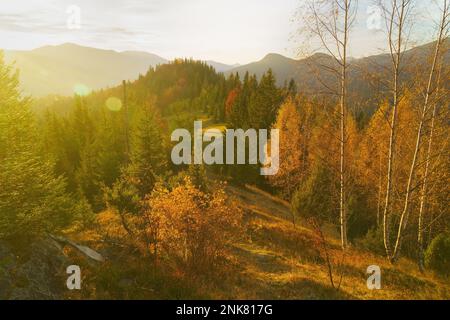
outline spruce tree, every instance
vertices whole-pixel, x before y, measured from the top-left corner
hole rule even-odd
[[[271,69],[269,69],[262,77],[258,85],[256,92],[252,94],[249,104],[250,126],[256,129],[269,129],[274,122],[280,105],[282,101],[282,96],[279,89],[277,87],[275,78]]]
[[[127,173],[134,183],[139,191],[141,197],[143,197],[152,191],[158,176],[162,176],[166,173],[168,166],[167,154],[164,140],[159,127],[160,120],[155,110],[152,106],[146,105],[139,116],[133,140],[132,150],[130,159],[131,161],[127,169]]]
[[[11,67],[4,64],[2,55],[0,52],[0,238],[15,238],[35,235],[47,232],[53,232],[67,224],[73,215],[73,201],[65,193],[65,183],[63,179],[54,175],[53,169],[54,165],[42,150],[41,136],[36,127],[34,117],[29,107],[30,101],[26,98],[22,98],[18,86],[18,75],[13,73]]]

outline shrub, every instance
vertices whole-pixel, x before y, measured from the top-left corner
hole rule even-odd
[[[369,230],[365,236],[361,238],[356,240],[356,244],[361,247],[366,249],[374,253],[382,255],[385,255],[385,250],[383,240],[383,232],[382,228],[373,228]]]
[[[322,222],[334,222],[338,215],[336,208],[336,203],[333,194],[335,194],[334,185],[330,169],[323,166],[317,166],[311,173],[309,177],[303,182],[293,196],[291,202],[295,214],[304,218],[314,218]]]
[[[442,233],[435,238],[433,240],[427,249],[425,253],[425,263],[426,267],[431,269],[442,275],[449,276],[450,274],[450,233]]]
[[[348,222],[348,238],[352,241],[358,238],[364,237],[368,233],[372,226],[376,225],[376,218],[371,209],[369,204],[367,200],[367,195],[355,189],[351,194],[348,200],[348,208],[347,212]]]
[[[226,256],[226,249],[230,239],[239,231],[242,214],[239,208],[229,203],[230,201],[226,196],[223,187],[216,188],[210,193],[204,193],[193,185],[190,179],[186,178],[186,182],[170,191],[163,188],[155,189],[148,201],[148,210],[143,214],[152,222],[153,228],[156,224],[158,230],[150,233],[157,235],[157,246],[164,250],[167,257],[184,267],[193,271],[208,271],[217,264],[220,259]]]

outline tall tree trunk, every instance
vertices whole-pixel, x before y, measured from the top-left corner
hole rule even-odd
[[[425,164],[425,168],[421,191],[418,222],[418,239],[417,244],[418,262],[418,266],[420,271],[424,271],[424,224],[424,215],[426,207],[427,201],[428,183],[429,169],[431,161],[432,143],[433,143],[434,133],[435,120],[437,115],[437,103],[434,103],[433,110],[431,118],[430,130],[427,149]],[[448,28],[448,23],[447,19],[449,6],[448,5],[448,1],[444,0],[443,12],[440,29],[440,39],[445,38],[441,41],[444,42],[446,38],[442,33],[446,33]],[[437,90],[439,90],[439,86],[441,74],[439,71],[437,82]],[[432,222],[430,223],[429,230],[430,236],[431,234]]]
[[[431,122],[430,134],[428,142],[427,152],[426,156],[425,165],[424,177],[423,177],[421,193],[419,209],[418,226],[418,239],[417,243],[418,259],[418,265],[420,270],[423,271],[424,269],[424,256],[423,233],[424,229],[423,222],[425,207],[427,199],[427,185],[431,154],[433,137],[434,133],[434,125],[436,114],[437,106],[435,103],[433,111]]]
[[[426,89],[424,103],[422,107],[421,114],[413,157],[410,168],[407,185],[403,210],[400,219],[392,260],[397,260],[400,251],[402,238],[403,233],[407,225],[407,221],[409,216],[412,188],[414,180],[418,156],[420,150],[423,133],[424,122],[425,122],[428,111],[430,98],[434,90],[432,87],[433,85],[433,80],[435,75],[437,63],[440,53],[441,46],[444,40],[443,37],[446,24],[447,10],[446,12],[447,0],[444,0],[444,7],[442,19],[440,25],[439,33],[434,53]]]
[[[385,201],[383,216],[383,237],[386,254],[389,260],[392,259],[390,243],[390,216],[392,189],[393,183],[392,179],[393,173],[393,167],[396,144],[396,135],[398,112],[398,107],[400,95],[399,80],[400,69],[403,40],[403,30],[405,19],[406,10],[409,3],[409,0],[402,0],[400,10],[398,7],[397,0],[394,0],[392,6],[392,11],[390,12],[389,29],[389,43],[391,55],[393,62],[393,94],[392,113],[390,125],[390,134],[387,171],[387,179]],[[395,26],[398,28],[398,32],[396,40],[393,39]],[[397,13],[398,17],[398,25],[394,22]]]
[[[124,115],[125,135],[126,156],[128,162],[130,159],[130,152],[129,125],[129,121],[128,116],[129,118],[128,111],[127,95],[126,86],[126,81],[124,80],[122,81],[123,93],[123,97]]]
[[[346,169],[347,165],[347,139],[346,118],[348,98],[347,87],[348,83],[348,58],[349,32],[355,19],[357,8],[356,2],[351,0],[304,0],[306,3],[306,9],[311,15],[311,21],[305,27],[309,34],[318,39],[322,47],[333,59],[334,65],[330,66],[321,65],[327,70],[332,73],[333,77],[336,76],[336,86],[331,86],[319,76],[319,80],[323,86],[329,90],[339,98],[336,102],[337,112],[337,130],[339,133],[335,135],[339,143],[338,150],[339,156],[339,160],[336,159],[339,183],[339,221],[342,250],[348,246],[347,211],[347,188],[348,174]]]
[[[381,217],[381,213],[382,193],[382,157],[380,152],[379,157],[379,163],[378,182],[378,191],[377,210],[377,219],[376,217],[377,228],[379,228],[381,224],[380,217]]]
[[[341,86],[340,109],[340,215],[341,237],[341,244],[343,249],[347,247],[347,225],[345,183],[346,185],[345,172],[345,154],[346,134],[345,119],[347,91],[347,53],[348,31],[348,24],[349,4],[346,0],[345,5],[344,31],[343,50],[343,55],[341,71]]]

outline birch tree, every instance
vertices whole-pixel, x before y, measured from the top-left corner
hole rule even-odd
[[[427,201],[428,183],[430,168],[431,158],[433,147],[433,142],[438,105],[438,102],[434,101],[432,112],[430,119],[430,125],[428,141],[426,149],[425,162],[425,166],[420,195],[419,207],[417,248],[418,252],[418,261],[419,269],[423,272],[424,266],[424,246],[423,242],[424,226],[424,212]],[[430,98],[433,92],[432,82],[436,72],[438,60],[442,54],[444,43],[448,37],[449,27],[449,0],[442,0],[442,13],[440,22],[438,28],[438,34],[430,73],[425,94],[424,105],[423,105],[421,122],[419,126],[416,148],[416,151],[422,137],[422,132],[423,124],[425,120]],[[440,72],[438,72],[435,90],[439,90]],[[408,192],[410,187],[408,183],[407,195],[405,201],[405,207],[407,210]],[[416,153],[410,170],[413,171],[415,167]]]
[[[308,0],[304,8],[305,10],[305,32],[309,39],[317,42],[320,50],[324,51],[330,55],[333,63],[319,66],[331,73],[337,81],[331,86],[320,79],[319,80],[332,94],[338,97],[339,111],[338,110],[339,126],[339,132],[338,136],[339,146],[339,183],[340,187],[339,196],[339,207],[341,242],[342,248],[347,247],[347,232],[346,189],[347,180],[346,167],[346,142],[348,138],[346,126],[346,119],[348,95],[347,90],[348,84],[349,52],[349,36],[357,11],[357,0]]]
[[[391,94],[392,98],[391,107],[390,132],[388,154],[388,158],[386,180],[386,189],[383,214],[383,237],[386,254],[389,260],[393,259],[390,242],[390,228],[393,182],[393,174],[394,160],[396,148],[396,140],[398,120],[398,107],[403,93],[403,89],[400,80],[404,53],[407,47],[408,39],[408,18],[411,12],[413,0],[392,0],[387,6],[383,1],[379,1],[379,5],[382,10],[386,23],[389,52],[392,64],[392,73]]]

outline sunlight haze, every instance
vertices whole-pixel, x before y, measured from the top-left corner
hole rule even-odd
[[[299,41],[296,31],[302,23],[294,17],[303,1],[295,0],[231,0],[225,1],[195,0],[189,1],[163,0],[114,0],[110,1],[66,0],[57,1],[31,0],[21,0],[11,1],[1,0],[0,25],[0,36],[2,40],[2,49],[17,50],[28,50],[47,45],[54,45],[70,42],[91,47],[121,51],[130,50],[145,51],[157,54],[167,59],[179,57],[190,57],[203,60],[213,60],[229,64],[242,64],[261,59],[268,53],[275,52],[293,58],[297,57]],[[354,31],[354,40],[351,52],[352,56],[359,57],[378,53],[385,47],[382,32],[367,29],[366,22],[369,15],[367,8],[371,2],[367,0],[359,1],[359,12]],[[81,29],[69,29],[66,24],[70,14],[66,11],[73,4],[81,9]],[[421,1],[421,15],[426,16],[430,1]],[[421,40],[426,41],[430,35],[425,32]],[[427,29],[424,24],[420,22],[420,29]]]

